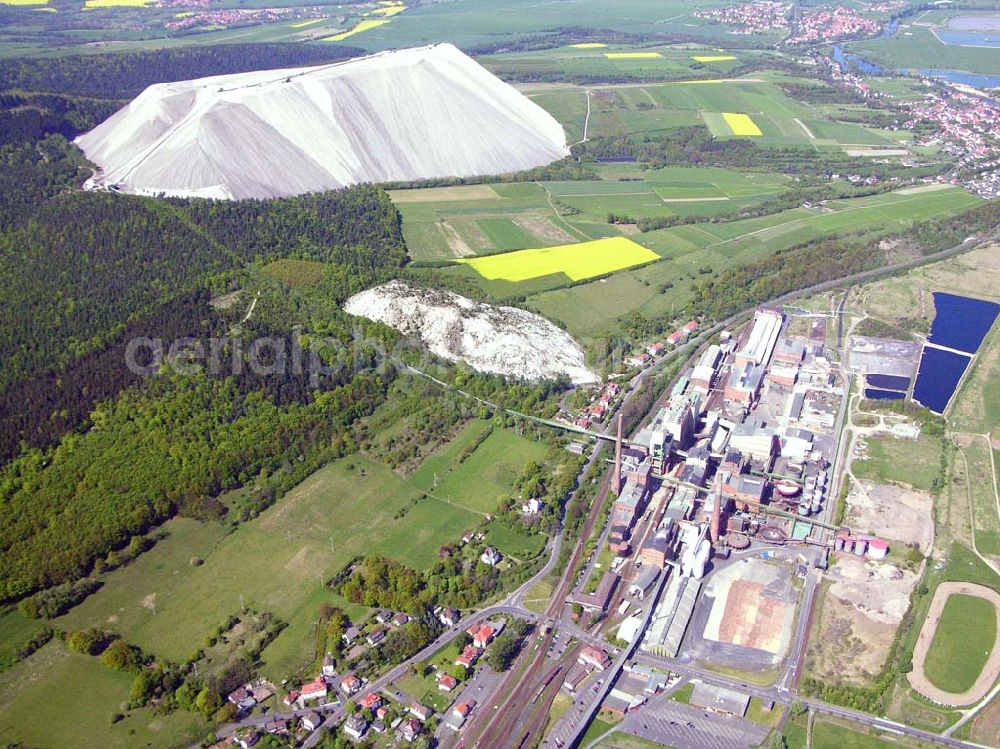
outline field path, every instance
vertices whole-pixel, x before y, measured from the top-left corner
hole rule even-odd
[[[815,136],[805,123],[799,118],[792,118],[802,129],[806,134],[810,140],[814,140],[817,138]]]
[[[933,685],[924,673],[925,662],[946,602],[952,594],[963,594],[988,600],[993,604],[1000,624],[1000,593],[981,585],[962,582],[944,582],[937,587],[926,619],[921,629],[912,657],[913,669],[907,676],[910,685],[921,694],[934,702],[948,706],[966,706],[980,701],[988,693],[1000,674],[1000,643],[995,642],[989,658],[973,686],[964,693],[956,694],[945,691]],[[1000,639],[999,625],[997,639]]]

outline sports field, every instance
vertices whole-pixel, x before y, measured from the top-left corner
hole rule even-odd
[[[936,628],[924,666],[924,673],[935,686],[947,692],[961,694],[973,686],[983,669],[996,642],[997,626],[997,613],[994,604],[989,600],[973,596],[954,593],[947,598]]]
[[[539,248],[457,261],[469,266],[485,279],[517,282],[557,274],[564,275],[573,281],[591,278],[657,260],[660,255],[624,237],[612,237],[593,241],[570,244],[547,248]]]

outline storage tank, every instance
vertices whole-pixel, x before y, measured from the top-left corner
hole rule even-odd
[[[853,551],[854,544],[854,540],[849,537],[843,540],[843,551],[849,553]]]
[[[797,511],[799,515],[804,516],[808,516],[810,509],[810,504],[806,501],[802,501],[798,506]]]
[[[858,539],[855,544],[854,551],[855,556],[864,556],[867,546],[867,542],[863,539]]]
[[[820,512],[822,508],[821,500],[815,497],[812,503],[811,508],[812,513],[816,514]]]
[[[844,546],[844,539],[841,537],[837,537],[835,540],[835,550],[839,551],[843,550]]]
[[[879,560],[886,558],[889,548],[887,542],[881,539],[872,539],[868,545],[869,558]]]
[[[825,487],[827,483],[828,478],[826,472],[821,472],[817,478],[817,484],[821,487]]]

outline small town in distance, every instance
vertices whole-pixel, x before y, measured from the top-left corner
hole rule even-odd
[[[314,0],[0,0],[0,749],[1000,749],[1000,5],[986,0]]]

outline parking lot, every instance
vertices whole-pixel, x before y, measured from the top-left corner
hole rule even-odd
[[[664,695],[653,700],[642,708],[627,715],[624,721],[618,725],[617,730],[679,749],[743,749],[762,743],[769,731],[767,727],[744,719],[708,712],[702,709],[671,701]]]

